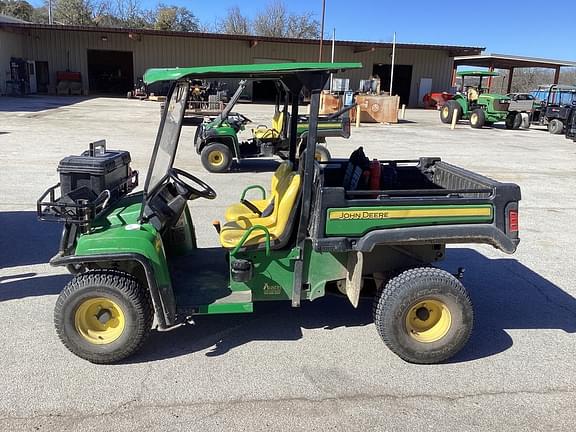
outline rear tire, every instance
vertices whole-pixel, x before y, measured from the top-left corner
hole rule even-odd
[[[555,135],[560,134],[563,132],[564,126],[563,122],[557,119],[552,119],[548,124],[548,130],[550,133]]]
[[[470,124],[472,128],[478,129],[482,128],[485,124],[485,114],[483,110],[481,109],[475,109],[472,113],[470,117]]]
[[[404,360],[412,363],[425,364],[437,363],[448,359],[461,350],[468,340],[473,326],[473,307],[467,292],[458,279],[447,272],[436,268],[415,268],[403,272],[390,280],[378,293],[374,301],[374,320],[377,331],[388,348]]]
[[[460,120],[461,114],[461,108],[459,103],[453,100],[448,100],[443,106],[440,111],[440,118],[442,123],[449,124],[451,123],[454,115],[458,115],[456,121]]]
[[[206,170],[213,173],[222,173],[228,171],[232,163],[232,154],[229,147],[220,143],[211,143],[203,148],[201,152],[201,161]]]
[[[74,354],[93,363],[103,364],[114,363],[131,355],[140,349],[150,333],[153,319],[153,310],[149,294],[131,274],[115,270],[93,270],[76,276],[66,286],[58,298],[54,312],[54,322],[58,336],[64,345]]]
[[[331,159],[331,155],[329,151],[325,146],[318,144],[316,146],[315,157],[315,161],[325,162],[329,161]]]
[[[522,124],[523,121],[521,113],[510,113],[506,118],[505,122],[506,126],[507,129],[511,129],[515,130],[519,129]]]

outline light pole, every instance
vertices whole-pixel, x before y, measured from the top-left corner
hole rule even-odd
[[[323,40],[324,32],[325,12],[325,6],[326,0],[322,0],[322,6],[321,25],[320,34],[319,55],[319,62],[322,62],[322,58]]]

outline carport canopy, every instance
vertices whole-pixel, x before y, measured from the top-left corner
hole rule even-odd
[[[576,67],[576,62],[529,57],[516,56],[500,54],[484,54],[486,55],[462,56],[454,58],[454,69],[455,73],[458,66],[487,67],[491,72],[495,69],[506,69],[510,71],[508,79],[507,92],[510,93],[514,69],[521,68],[546,68],[555,70],[554,84],[558,84],[561,67]],[[454,73],[454,78],[457,76]]]

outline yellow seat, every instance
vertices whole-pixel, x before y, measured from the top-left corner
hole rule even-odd
[[[285,115],[283,111],[277,111],[274,115],[272,121],[272,126],[269,128],[265,126],[259,126],[253,130],[252,128],[253,137],[261,141],[274,140],[278,139],[282,132],[284,123]]]
[[[225,248],[231,249],[236,247],[247,230],[254,226],[259,225],[266,227],[270,234],[270,240],[272,245],[283,242],[290,234],[290,230],[291,222],[300,188],[301,180],[300,175],[293,172],[280,181],[276,191],[273,196],[276,203],[272,212],[268,217],[243,218],[225,223],[221,228],[220,237],[221,245]],[[266,243],[265,242],[266,237],[262,230],[254,230],[249,235],[244,243],[244,246],[252,246]]]
[[[279,184],[286,176],[292,172],[292,163],[288,161],[284,161],[279,166],[274,173],[271,180],[270,195],[268,199],[252,200],[250,202],[257,207],[260,212],[263,212],[268,206],[272,205],[274,194]],[[254,218],[259,216],[251,210],[245,205],[241,203],[235,203],[227,208],[225,214],[225,221],[234,221],[243,218]]]

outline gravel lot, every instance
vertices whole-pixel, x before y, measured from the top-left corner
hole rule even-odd
[[[347,157],[356,146],[363,145],[368,156],[388,159],[436,156],[491,177],[520,184],[523,192],[520,214],[522,242],[517,253],[509,257],[488,246],[451,248],[444,266],[451,271],[462,265],[466,270],[464,281],[476,306],[476,322],[473,337],[461,353],[448,364],[421,366],[404,363],[383,346],[371,321],[371,303],[364,302],[357,311],[340,298],[329,297],[293,310],[288,303],[256,305],[254,315],[198,317],[196,325],[165,333],[154,333],[141,353],[122,364],[96,367],[70,354],[57,339],[52,323],[53,303],[70,276],[45,264],[56,251],[61,226],[36,222],[35,201],[47,187],[57,182],[56,166],[62,157],[83,151],[91,140],[107,138],[108,147],[130,150],[134,167],[144,175],[160,117],[158,103],[106,98],[88,99],[33,97],[22,99],[0,98],[0,223],[0,314],[3,324],[0,341],[0,431],[123,430],[181,431],[194,430],[488,430],[572,430],[576,416],[576,302],[575,297],[576,143],[550,134],[541,129],[509,131],[500,126],[476,131],[463,123],[454,131],[441,124],[435,111],[408,110],[407,122],[397,125],[365,125],[352,131],[351,140],[329,139],[332,156]],[[176,165],[201,177],[220,194],[216,201],[197,200],[191,204],[201,246],[217,246],[218,239],[209,222],[222,216],[227,205],[236,201],[245,185],[256,183],[267,185],[275,164],[266,159],[242,163],[234,173],[218,175],[205,172],[191,144],[194,128],[185,126]],[[270,121],[272,106],[241,105],[237,109],[259,124]]]

